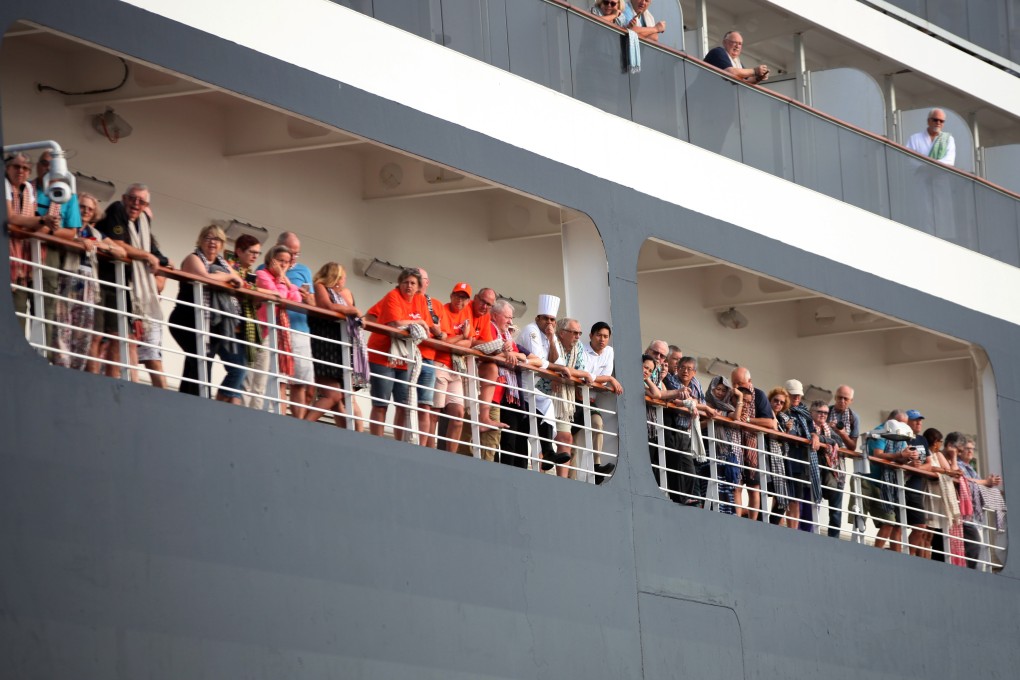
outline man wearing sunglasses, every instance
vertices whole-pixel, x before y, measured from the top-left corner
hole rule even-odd
[[[944,131],[946,120],[946,114],[944,110],[934,107],[929,113],[927,119],[927,126],[925,130],[911,136],[906,144],[907,148],[927,157],[931,158],[947,165],[954,165],[956,152],[955,141],[952,135]]]

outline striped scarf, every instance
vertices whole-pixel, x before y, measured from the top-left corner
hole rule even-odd
[[[940,160],[944,158],[948,151],[948,147],[951,136],[945,132],[940,132],[933,142],[932,146],[929,152],[928,156],[935,160]]]
[[[838,487],[842,487],[844,483],[845,475],[842,470],[841,461],[837,446],[837,441],[830,427],[828,422],[824,422],[819,429],[819,434],[825,447],[825,453],[826,465],[832,469]]]
[[[504,393],[508,404],[516,405],[520,404],[519,382],[516,370],[512,370],[503,365],[499,365],[498,372],[500,382],[504,384]],[[497,338],[504,344],[509,341],[513,343],[513,336],[509,329],[501,332],[494,322],[492,326],[495,331]],[[513,344],[515,351],[517,348],[516,344]]]
[[[26,240],[10,237],[9,242],[9,254],[12,259],[11,264],[11,284],[24,284],[28,279],[30,266],[20,262],[15,262],[13,258],[28,259],[28,246]],[[12,206],[15,213],[24,216],[33,216],[37,210],[30,184],[26,183],[15,189],[12,185]],[[26,201],[25,193],[29,194]]]
[[[746,430],[741,430],[741,437],[744,448],[743,456],[747,466],[753,469],[744,471],[749,480],[757,481],[759,463],[757,445],[757,435],[754,431]],[[756,415],[754,399],[755,394],[744,395],[741,405],[741,411],[739,415],[739,421],[749,423]]]
[[[248,295],[239,295],[241,315],[245,317],[245,321],[241,322],[241,338],[248,343],[245,347],[246,360],[250,366],[254,365],[258,350],[258,346],[261,342],[261,334],[259,326],[255,323],[256,317],[256,309],[253,301]],[[249,290],[256,290],[256,286],[248,281],[252,276],[251,270],[240,266],[239,262],[235,261],[231,264]]]

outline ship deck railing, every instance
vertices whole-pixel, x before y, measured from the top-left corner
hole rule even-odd
[[[739,81],[696,57],[655,42],[641,40],[641,72],[629,73],[623,66],[626,41],[625,31],[561,0],[482,0],[469,8],[457,0],[436,0],[423,12],[420,3],[386,3],[384,8],[367,4],[358,11],[555,90],[613,114],[1009,264],[1020,267],[1020,196],[983,178],[920,155],[895,142],[768,89]],[[698,168],[677,167],[678,182],[684,172],[698,172]],[[603,143],[593,130],[592,144]]]
[[[666,446],[667,433],[688,432],[693,436],[693,430],[678,430],[667,423],[677,411],[690,415],[686,408],[646,397],[648,415],[650,460],[661,490],[680,504],[701,507],[710,511],[733,514],[739,510],[759,513],[763,523],[776,524],[784,521],[785,511],[776,509],[775,501],[800,502],[802,514],[798,521],[814,534],[826,534],[830,528],[830,509],[840,512],[839,538],[859,544],[874,544],[874,537],[868,528],[862,485],[864,481],[894,490],[897,500],[882,501],[892,508],[896,519],[884,523],[900,528],[900,540],[885,539],[891,550],[907,553],[913,547],[909,541],[910,533],[918,528],[907,523],[907,493],[937,501],[942,497],[924,488],[917,490],[907,487],[908,477],[916,475],[933,481],[943,474],[955,482],[964,479],[960,471],[948,470],[933,471],[889,462],[843,448],[838,449],[839,462],[836,468],[828,466],[820,448],[817,455],[817,469],[822,481],[821,490],[842,494],[839,508],[831,508],[824,497],[806,501],[788,491],[780,493],[780,480],[786,485],[812,483],[788,474],[787,463],[809,466],[809,462],[774,450],[768,444],[769,439],[807,447],[811,442],[801,437],[725,418],[702,417],[705,460],[691,463],[695,473],[667,463],[670,458],[677,462],[683,456],[692,460],[694,453]],[[981,521],[968,523],[977,530],[978,540],[950,537],[947,529],[931,529],[944,535],[944,548],[930,551],[935,558],[950,563],[954,556],[950,550],[950,539],[977,546],[979,555],[972,561],[977,570],[996,571],[1002,567],[1006,548],[1006,531],[997,527],[993,510],[986,508]],[[760,503],[754,506],[729,496],[747,485],[729,482],[724,471],[726,467],[737,469],[743,474],[758,472]],[[729,449],[736,447],[746,453],[749,447],[744,443],[743,433],[753,433],[758,462],[757,468],[746,464],[747,456],[729,457]],[[882,466],[895,472],[895,484],[870,477],[870,466]],[[944,513],[923,508],[917,508],[933,521],[948,527],[953,523]],[[825,484],[827,473],[843,473],[844,480],[842,488]],[[682,478],[694,479],[697,492],[680,491],[678,481]],[[737,432],[739,442],[732,441],[719,431],[724,428]]]
[[[374,421],[356,412],[356,400],[365,397],[354,384],[351,338],[344,315],[310,305],[284,300],[258,290],[236,289],[213,280],[174,269],[160,267],[155,273],[194,288],[192,300],[203,301],[206,289],[224,290],[235,296],[245,296],[266,310],[266,322],[161,295],[162,303],[189,306],[195,310],[194,327],[171,323],[168,315],[159,321],[126,311],[132,290],[126,283],[128,262],[99,253],[97,257],[114,261],[115,282],[108,282],[42,263],[42,244],[55,251],[84,251],[82,244],[9,227],[11,237],[25,239],[30,245],[28,258],[11,258],[12,262],[30,266],[31,285],[12,284],[12,288],[27,293],[32,300],[28,311],[16,310],[16,316],[25,320],[30,345],[54,363],[65,365],[72,359],[118,368],[122,379],[132,379],[132,373],[154,373],[129,361],[129,348],[151,347],[181,358],[198,360],[197,380],[166,371],[159,372],[172,390],[187,382],[197,386],[200,397],[212,397],[220,386],[208,369],[221,360],[206,357],[211,341],[226,340],[245,348],[265,349],[269,354],[268,369],[261,370],[245,363],[242,368],[250,374],[262,374],[267,380],[264,394],[239,388],[245,405],[258,404],[269,413],[284,414],[294,405],[322,413],[322,421],[359,431]],[[490,460],[501,456],[504,462],[534,470],[542,470],[541,448],[544,443],[570,451],[571,462],[557,467],[568,470],[571,478],[593,483],[610,475],[596,470],[596,464],[616,463],[615,395],[601,386],[569,380],[557,373],[519,364],[521,383],[518,388],[527,403],[527,454],[483,444],[479,413],[481,384],[501,385],[478,375],[479,361],[505,365],[503,359],[430,338],[423,344],[464,357],[466,368],[463,418],[432,411],[441,417],[462,422],[464,434],[458,447],[461,453]],[[340,388],[326,387],[314,381],[301,381],[280,371],[280,359],[286,355],[298,360],[300,355],[280,349],[277,339],[279,332],[312,336],[277,324],[274,320],[280,307],[336,321],[341,339],[315,338],[339,345],[342,363],[334,364],[312,357],[313,363],[339,368],[343,379]],[[575,408],[583,414],[580,422],[565,423],[578,432],[572,445],[540,436],[538,424],[544,417],[536,411],[537,379],[544,377],[557,382],[572,382],[576,389]],[[98,295],[93,303],[63,296],[44,281],[44,275],[65,277],[117,291],[117,309],[104,308]],[[50,312],[58,301],[70,307],[88,308],[118,315],[118,330],[115,334],[56,320]],[[56,342],[56,329],[64,329],[120,344],[119,361],[88,356]],[[260,345],[238,337],[226,337],[209,331],[205,317],[208,311],[256,324],[265,343]],[[340,391],[344,398],[342,413],[291,401],[288,385],[302,385],[312,389]],[[390,436],[400,432],[401,438],[419,440],[429,434],[422,431],[419,419],[425,408],[393,403],[411,411],[407,423],[382,422]],[[165,330],[161,347],[130,336],[129,329],[137,321],[156,323]],[[196,352],[186,352],[169,339],[172,328],[196,334]],[[365,331],[406,338],[408,331],[368,321],[362,323]],[[373,373],[370,380],[387,380],[407,386],[410,391],[418,386],[407,381]],[[368,349],[369,353],[399,361],[399,356]],[[440,445],[456,442],[442,435],[435,435]],[[601,428],[594,425],[593,416],[600,416]],[[597,438],[603,442],[601,451],[594,445]],[[547,395],[555,402],[560,397]]]

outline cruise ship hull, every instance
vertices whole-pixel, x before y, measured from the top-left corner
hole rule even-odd
[[[908,678],[1011,677],[1020,663],[1020,593],[1011,562],[997,577],[678,506],[663,498],[649,470],[642,400],[620,400],[620,467],[610,482],[599,486],[576,484],[359,434],[320,427],[48,366],[23,340],[8,297],[0,295],[0,371],[4,380],[0,527],[5,540],[0,603],[4,678],[352,677],[397,678]],[[1013,323],[827,258],[692,210],[123,3],[100,0],[67,5],[55,0],[13,0],[0,9],[2,24],[25,20],[491,181],[586,212],[600,229],[606,251],[617,353],[641,347],[636,260],[645,240],[652,236],[981,346],[995,369],[1007,488],[1015,482],[1008,443],[1020,440],[1020,329]],[[626,385],[639,385],[637,362],[619,362],[618,375]],[[677,167],[677,182],[699,168]],[[923,265],[924,253],[916,253],[906,266]]]

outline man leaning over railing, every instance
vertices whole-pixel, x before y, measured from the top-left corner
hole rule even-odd
[[[609,343],[611,338],[612,330],[608,323],[600,321],[592,325],[589,335],[589,342],[583,345],[587,370],[593,376],[593,384],[606,387],[614,394],[619,395],[623,394],[623,387],[613,375],[614,367],[614,349]],[[590,422],[593,429],[592,443],[594,449],[595,471],[601,474],[610,474],[615,467],[612,463],[603,464],[599,455],[603,448],[603,419],[598,410],[592,410],[590,414]],[[583,423],[583,408],[575,411],[574,426],[571,433],[576,438]],[[592,394],[590,404],[595,405],[597,396]]]

